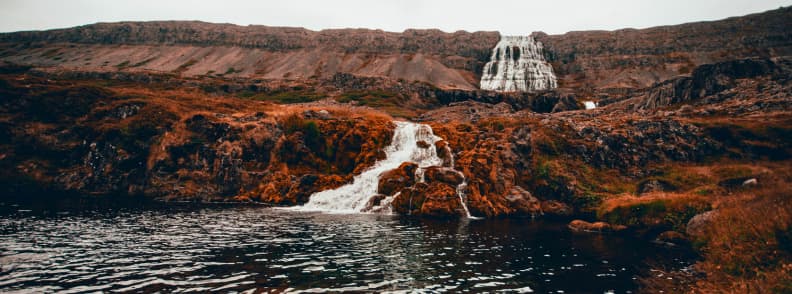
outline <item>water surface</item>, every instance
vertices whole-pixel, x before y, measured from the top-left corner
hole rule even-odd
[[[637,290],[636,278],[657,266],[679,268],[691,263],[687,252],[660,247],[645,241],[611,235],[579,234],[568,231],[562,223],[519,219],[448,221],[380,215],[330,214],[287,211],[257,206],[181,204],[97,205],[90,203],[74,208],[0,203],[0,292],[18,290],[33,292],[154,292],[218,292],[345,291],[392,291],[409,290],[446,291],[492,291],[552,293],[623,293]]]

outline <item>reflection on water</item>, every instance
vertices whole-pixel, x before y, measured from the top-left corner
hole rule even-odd
[[[690,262],[685,253],[656,247],[643,241],[609,235],[574,234],[561,224],[518,219],[447,221],[375,215],[341,215],[293,212],[254,206],[180,204],[78,208],[29,207],[2,202],[0,211],[0,290],[24,290],[35,292],[140,291],[188,292],[264,290],[285,291],[378,291],[423,289],[431,291],[479,291],[510,290],[514,292],[574,292],[601,293],[611,290],[621,293],[636,290],[636,276],[648,271],[646,263],[679,268]]]

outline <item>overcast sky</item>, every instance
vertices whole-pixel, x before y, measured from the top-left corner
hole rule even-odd
[[[408,0],[279,0],[275,1],[231,0],[133,0],[0,0],[0,31],[36,30],[68,27],[99,22],[158,20],[196,20],[244,25],[253,24],[302,27],[317,30],[328,28],[369,28],[400,32],[407,28],[437,28],[449,32],[459,30],[493,30],[509,35],[524,34],[539,31],[555,34],[575,30],[638,28],[705,20],[714,20],[769,10],[791,5],[792,0],[598,0],[546,0],[542,1],[520,0],[513,1],[497,0],[444,0],[430,1]]]

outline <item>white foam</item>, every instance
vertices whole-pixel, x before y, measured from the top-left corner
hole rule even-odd
[[[353,178],[353,182],[335,189],[318,192],[311,195],[308,202],[302,206],[290,208],[294,210],[309,211],[320,211],[334,213],[362,213],[372,196],[376,195],[380,175],[385,172],[396,168],[405,162],[413,162],[417,164],[416,179],[423,182],[423,174],[426,168],[433,166],[442,166],[443,161],[437,154],[435,143],[443,139],[433,134],[431,126],[409,122],[397,122],[393,137],[389,146],[385,148],[386,158],[377,162],[371,167]],[[458,195],[467,215],[470,216],[465,201],[463,190],[458,187]],[[380,209],[374,211],[385,211],[382,206],[390,206],[393,197],[389,197],[381,201]],[[428,144],[428,148],[421,148],[418,144],[419,140]],[[465,185],[464,181],[460,186]]]

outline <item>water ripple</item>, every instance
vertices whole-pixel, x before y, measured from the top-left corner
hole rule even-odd
[[[300,293],[358,291],[397,292],[411,290],[428,292],[469,290],[520,293],[557,291],[576,292],[630,291],[635,289],[635,276],[648,269],[647,263],[667,262],[663,266],[682,267],[690,263],[681,253],[658,248],[648,243],[612,236],[572,234],[557,224],[521,220],[443,221],[372,215],[347,215],[296,212],[257,207],[221,206],[192,206],[176,208],[129,209],[87,213],[64,211],[42,215],[29,211],[0,214],[0,292],[80,293],[87,292],[241,292],[253,290]],[[631,248],[627,254],[618,248]]]

